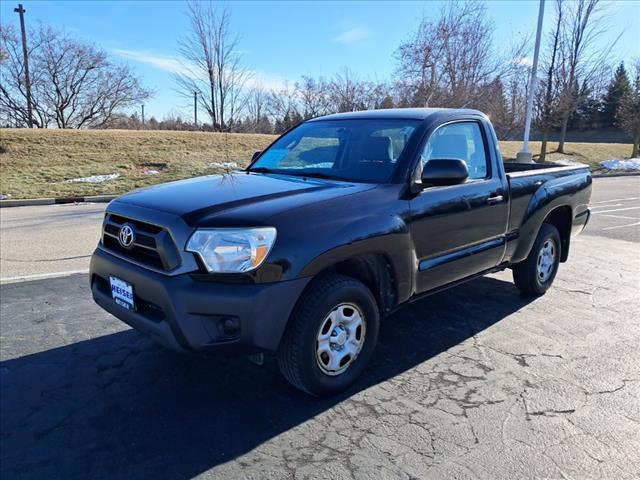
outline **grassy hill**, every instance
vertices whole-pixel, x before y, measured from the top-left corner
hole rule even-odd
[[[247,164],[253,152],[262,149],[275,138],[269,135],[219,134],[196,132],[106,130],[57,130],[1,129],[0,134],[0,167],[2,175],[0,190],[2,194],[11,194],[13,198],[33,198],[51,196],[114,194],[122,193],[138,187],[221,171],[225,168],[209,165],[216,163],[234,162],[241,166]],[[94,175],[106,175],[119,174],[117,179],[99,183],[63,183],[67,180]],[[148,174],[156,170],[159,174]]]
[[[231,162],[239,167],[246,166],[255,150],[261,150],[276,138],[269,135],[192,132],[108,130],[56,130],[0,129],[0,194],[10,194],[13,199],[83,195],[119,194],[138,187],[189,177],[225,171],[224,163]],[[576,143],[567,145],[568,155],[551,154],[550,160],[567,159],[587,163],[596,168],[600,160],[628,157],[632,146],[624,144],[587,144]],[[107,175],[118,174],[118,178],[100,183],[67,183],[64,181],[95,175]],[[522,145],[518,142],[501,142],[502,152],[506,160],[513,159]],[[532,151],[537,152],[540,144],[532,142]],[[549,144],[552,149],[557,145]]]

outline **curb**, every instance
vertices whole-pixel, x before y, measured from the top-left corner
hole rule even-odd
[[[634,171],[632,172],[626,172],[606,173],[592,172],[592,177],[595,178],[606,178],[617,177],[636,176],[640,176],[640,171]]]
[[[119,196],[117,195],[97,195],[95,196],[73,197],[31,199],[0,200],[0,208],[45,205],[63,204],[82,203],[102,203],[109,202]]]

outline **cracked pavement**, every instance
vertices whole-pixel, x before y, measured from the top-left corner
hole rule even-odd
[[[313,399],[295,390],[280,376],[273,356],[261,368],[242,358],[190,358],[166,351],[92,304],[86,274],[0,285],[0,479],[171,479],[204,478],[227,479],[527,479],[640,479],[640,237],[638,227],[620,228],[636,210],[595,214],[585,233],[573,241],[569,262],[562,264],[554,285],[545,296],[533,299],[519,295],[508,271],[485,277],[409,305],[384,322],[372,364],[354,388],[332,399]],[[85,255],[99,226],[101,206],[22,210],[2,213],[2,257],[19,258],[20,235],[31,234],[39,252],[49,252],[51,258]],[[639,197],[640,177],[594,180],[594,204],[610,211],[620,198]],[[82,234],[74,245],[50,245],[69,227]],[[2,259],[2,275],[50,272],[53,267],[32,265],[8,273]],[[60,270],[86,268],[82,260],[53,261]]]
[[[569,262],[562,265],[553,288],[543,298],[522,298],[511,282],[510,272],[501,272],[425,299],[400,310],[383,324],[374,361],[357,386],[337,398],[316,400],[296,391],[282,379],[271,356],[261,368],[242,358],[190,358],[165,351],[91,303],[87,278],[82,275],[1,286],[1,478],[127,478],[370,479],[452,478],[471,479],[557,478],[561,479],[636,478],[640,477],[640,338],[640,260],[637,243],[585,235],[574,240]]]

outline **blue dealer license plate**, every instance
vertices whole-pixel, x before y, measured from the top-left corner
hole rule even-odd
[[[116,277],[110,276],[110,286],[113,300],[120,306],[129,310],[135,310],[135,306],[133,290],[133,286],[129,283],[122,280]]]

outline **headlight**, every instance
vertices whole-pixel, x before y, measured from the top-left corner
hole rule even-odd
[[[274,243],[276,238],[276,229],[272,227],[263,227],[261,228],[237,229],[233,228],[213,229],[204,229],[195,231],[187,243],[186,250],[198,254],[209,272],[236,273],[248,272],[257,268],[263,263]]]

